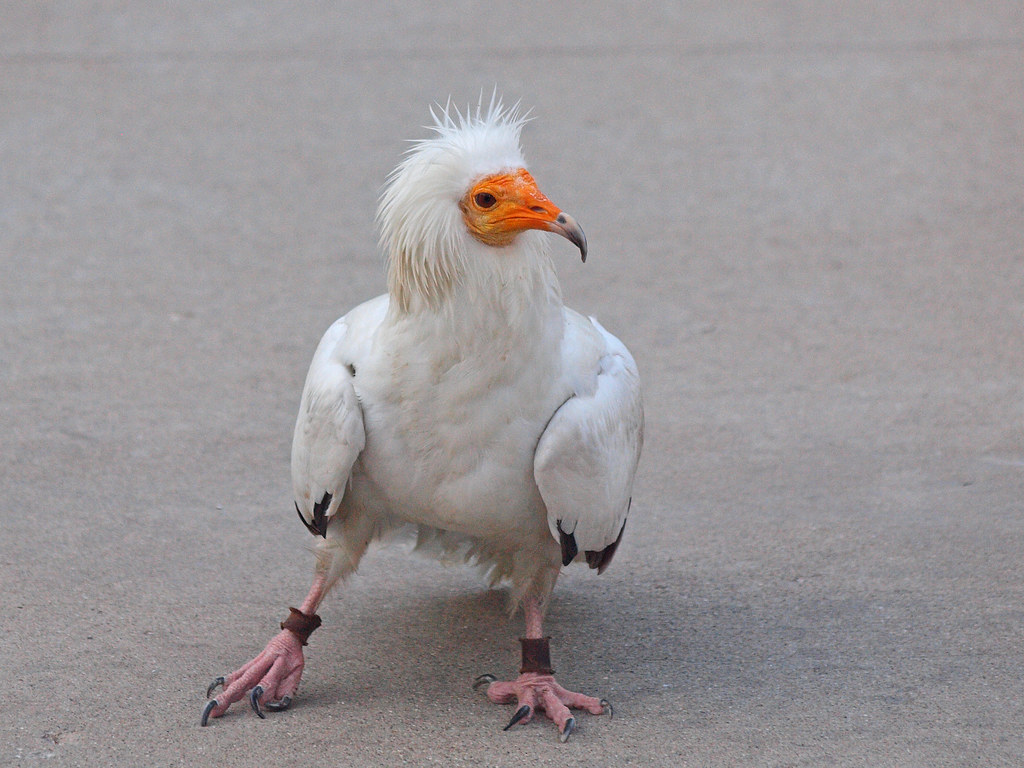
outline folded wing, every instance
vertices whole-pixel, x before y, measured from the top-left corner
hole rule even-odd
[[[562,546],[562,561],[566,565],[581,556],[600,573],[608,566],[622,536],[630,504],[632,485],[643,441],[643,408],[636,363],[624,345],[595,321],[567,311],[564,362],[567,374],[573,382],[574,394],[556,411],[542,435],[535,454],[534,476],[548,511],[550,533]]]
[[[295,505],[301,519],[311,533],[325,537],[328,523],[336,514],[344,496],[354,462],[365,445],[364,422],[354,384],[357,371],[355,363],[345,355],[349,347],[351,330],[345,317],[333,324],[319,344],[308,372],[294,433],[291,464]]]

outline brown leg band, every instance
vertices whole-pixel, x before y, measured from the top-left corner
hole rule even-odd
[[[554,672],[550,660],[549,637],[535,639],[531,638],[520,638],[522,649],[522,665],[519,673],[531,672],[550,675]]]
[[[307,645],[308,636],[321,625],[321,618],[316,614],[308,615],[293,607],[289,607],[290,614],[288,618],[280,624],[281,629],[285,629],[289,630],[298,637],[303,646]]]

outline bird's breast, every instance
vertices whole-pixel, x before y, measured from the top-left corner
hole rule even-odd
[[[424,331],[422,320],[414,333],[397,328],[378,348],[389,350],[379,356],[373,367],[357,376],[367,435],[360,468],[386,502],[391,514],[408,521],[482,537],[533,537],[546,529],[544,508],[533,477],[533,461],[536,444],[548,420],[569,394],[562,392],[559,358],[560,327],[539,323],[528,333],[509,333],[508,325],[480,329],[472,335]]]

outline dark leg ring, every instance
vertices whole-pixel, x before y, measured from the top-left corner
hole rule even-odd
[[[554,670],[551,666],[549,642],[550,637],[542,638],[520,638],[522,649],[522,665],[519,673],[531,672],[548,675],[553,674]]]

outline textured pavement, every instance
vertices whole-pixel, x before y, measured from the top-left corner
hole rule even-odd
[[[843,3],[483,4],[95,3],[7,3],[0,12],[0,762],[4,765],[129,766],[1020,766],[1024,747],[1024,9],[1019,2]],[[502,592],[486,592],[474,571],[407,556],[400,542],[372,551],[348,587],[325,602],[295,707],[261,721],[241,706],[203,730],[198,724],[206,684],[256,653],[309,585],[308,536],[291,509],[288,455],[294,414],[312,349],[332,319],[385,286],[372,217],[382,182],[437,100],[471,101],[495,87],[534,110],[523,144],[541,187],[585,227],[592,251],[582,266],[568,245],[554,246],[567,303],[598,318],[632,348],[645,382],[648,433],[628,532],[614,564],[602,577],[576,566],[561,579],[547,626],[562,682],[614,700],[615,719],[584,717],[568,745],[542,723],[501,732],[510,713],[469,690],[477,673],[514,671],[522,619],[506,621]]]

